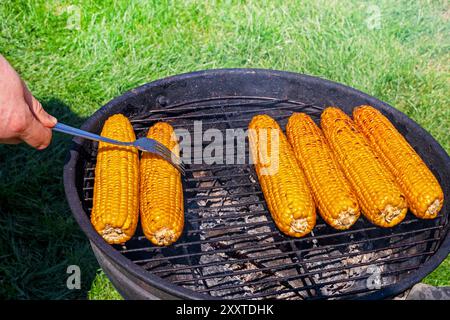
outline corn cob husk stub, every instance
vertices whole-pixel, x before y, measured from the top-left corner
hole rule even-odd
[[[180,172],[171,164],[167,161],[151,153],[143,153],[141,160],[140,207],[142,228],[145,235],[154,245],[169,245],[177,241],[182,233],[184,225],[184,214],[183,191]],[[179,146],[176,139],[174,131],[171,125],[163,122],[159,122],[152,126],[148,132],[147,137],[158,141],[172,151],[175,155],[179,156]]]
[[[127,147],[108,144],[109,143],[99,142],[95,172],[93,203],[91,218],[91,222],[98,233],[110,244],[121,244],[129,240],[133,235],[137,226],[139,214],[138,194],[139,186],[139,163],[138,150],[133,147]],[[119,113],[108,118],[103,127],[101,134],[102,136],[122,141],[132,142],[136,139],[133,129],[128,119]]]
[[[309,116],[303,113],[294,113],[289,119],[286,129],[287,137],[301,166],[306,177],[320,214],[327,224],[338,230],[344,230],[350,228],[357,220],[360,214],[360,210],[356,196],[349,183],[340,169],[328,144],[320,129]]]
[[[391,227],[401,222],[404,218],[407,212],[407,205],[405,196],[397,185],[393,176],[377,157],[362,133],[358,131],[355,125],[348,115],[339,109],[334,107],[329,107],[322,113],[321,120],[321,127],[342,169],[356,194],[363,213],[368,220],[377,225],[383,227]]]
[[[443,206],[444,196],[442,189],[436,178],[418,154],[394,126],[381,112],[370,106],[361,106],[353,110],[353,116],[358,129],[366,136],[376,153],[396,178],[397,183],[406,196],[409,207],[414,215],[419,218],[428,219],[435,218]]]
[[[249,124],[249,142],[252,158],[261,188],[269,210],[276,225],[284,234],[295,237],[300,237],[306,235],[314,228],[316,221],[315,207],[312,196],[306,182],[306,179],[297,162],[294,154],[286,138],[278,124],[270,117],[266,115],[256,115]]]

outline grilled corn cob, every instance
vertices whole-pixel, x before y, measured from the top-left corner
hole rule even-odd
[[[139,212],[138,198],[139,178],[139,161],[137,148],[112,145],[104,142],[99,142],[95,174],[93,204],[91,218],[91,222],[98,233],[110,244],[120,244],[125,242],[133,236],[138,222]],[[135,135],[132,127],[128,119],[119,113],[108,118],[103,127],[101,134],[102,136],[122,141],[135,141]]]
[[[391,227],[401,222],[404,218],[407,212],[407,205],[405,197],[395,182],[393,177],[389,171],[379,160],[371,148],[362,133],[358,131],[352,120],[341,110],[334,107],[329,107],[323,113],[321,119],[321,125],[324,133],[347,178],[351,184],[357,195],[359,203],[366,218],[376,225],[383,227]]]
[[[295,237],[300,237],[305,235],[311,231],[315,225],[316,219],[315,207],[312,196],[307,185],[306,179],[297,162],[294,154],[286,138],[278,124],[270,117],[266,115],[256,115],[249,124],[249,140],[250,148],[257,175],[269,210],[276,225],[283,233]]]
[[[334,228],[340,230],[344,230],[353,225],[360,215],[360,211],[356,196],[353,191],[349,183],[340,169],[329,146],[321,131],[310,117],[303,113],[294,113],[289,119],[286,129],[286,134],[290,143],[307,179],[320,214],[327,223]]]
[[[167,161],[151,153],[143,153],[141,160],[140,207],[142,228],[145,235],[154,245],[169,245],[177,240],[183,231],[184,221],[183,192],[180,172],[171,164]],[[147,137],[156,140],[164,145],[172,151],[175,155],[179,156],[179,147],[175,137],[174,131],[171,125],[167,123],[159,122],[152,126],[149,130]]]
[[[395,177],[408,202],[408,205],[412,212],[419,218],[428,219],[435,218],[443,205],[443,192],[436,178],[420,157],[401,134],[397,130],[387,118],[374,108],[369,106],[360,106],[353,111],[354,120],[359,129],[368,139],[372,147],[380,158],[386,165]]]

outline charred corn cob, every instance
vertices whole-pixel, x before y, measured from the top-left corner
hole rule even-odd
[[[419,218],[428,219],[435,218],[443,205],[444,195],[438,181],[420,157],[401,134],[397,130],[387,118],[374,108],[369,106],[360,106],[353,111],[354,120],[359,129],[368,139],[372,147],[380,158],[386,165],[395,177],[401,189],[405,195],[410,209]]]
[[[141,160],[140,204],[141,220],[142,228],[145,235],[154,245],[169,245],[177,240],[183,231],[184,221],[183,192],[180,172],[171,164],[167,161],[151,153],[143,153]],[[179,147],[175,137],[174,131],[171,125],[167,123],[159,122],[152,126],[149,130],[147,137],[156,140],[164,145],[172,151],[175,155],[179,156]]]
[[[393,177],[389,171],[379,160],[371,148],[362,133],[358,131],[354,123],[344,112],[337,108],[329,107],[323,113],[321,119],[321,125],[324,133],[342,169],[357,195],[359,203],[366,218],[376,225],[383,227],[391,227],[401,222],[404,218],[407,212],[407,205],[405,197],[395,182]]]
[[[294,154],[286,138],[278,124],[270,117],[266,115],[256,115],[249,124],[249,140],[250,148],[257,175],[269,210],[276,225],[283,233],[295,237],[300,237],[305,235],[311,231],[315,225],[316,219],[315,207],[312,196],[306,183],[306,179],[297,162]]]
[[[98,233],[110,244],[120,244],[125,242],[133,236],[138,222],[139,212],[138,198],[139,180],[139,166],[138,149],[131,147],[126,147],[113,145],[103,142],[99,142],[95,174],[93,204],[91,218],[91,222]],[[135,135],[132,127],[128,119],[119,113],[108,118],[103,127],[101,134],[102,136],[122,141],[135,141]]]
[[[339,230],[344,230],[353,225],[360,215],[360,211],[356,196],[349,183],[340,169],[328,144],[320,129],[309,116],[303,113],[294,113],[289,119],[286,130],[287,137],[302,168],[312,192],[315,202],[323,219],[332,227]]]

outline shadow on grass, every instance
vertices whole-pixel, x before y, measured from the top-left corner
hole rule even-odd
[[[65,198],[63,183],[63,167],[72,137],[58,133],[54,133],[51,145],[45,151],[37,151],[25,145],[0,145],[0,299],[85,299],[93,281],[98,265],[87,240],[73,218]],[[73,113],[67,105],[56,99],[41,99],[42,104],[47,111],[57,117],[60,121],[77,127],[81,125],[84,119]],[[81,290],[69,290],[66,285],[68,274],[66,273],[68,265],[79,265],[81,272]]]

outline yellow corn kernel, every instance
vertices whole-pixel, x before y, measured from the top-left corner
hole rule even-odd
[[[407,205],[405,197],[395,182],[394,178],[386,167],[382,164],[368,144],[368,142],[362,133],[358,131],[354,123],[344,112],[337,108],[333,107],[329,107],[322,113],[321,120],[321,126],[327,140],[348,180],[355,191],[364,216],[373,223],[382,227],[391,227],[401,222],[404,218],[407,212]]]
[[[145,235],[153,244],[162,246],[169,245],[178,240],[183,231],[184,221],[184,211],[182,181],[180,172],[171,164],[167,161],[151,153],[143,153],[141,160],[140,207],[142,228]],[[155,140],[161,143],[171,150],[175,155],[179,156],[179,148],[172,125],[163,122],[159,122],[152,126],[149,130],[147,137]]]
[[[420,157],[406,140],[397,130],[389,120],[377,110],[370,106],[361,106],[353,110],[354,120],[360,131],[366,136],[376,153],[396,178],[398,184],[405,195],[412,213],[419,218],[428,219],[435,218],[443,205],[444,195],[438,181]]]
[[[137,226],[139,214],[138,194],[139,184],[139,163],[138,152],[137,148],[120,146],[99,142],[95,174],[93,204],[91,218],[91,222],[98,233],[110,244],[121,244],[129,240],[133,235]],[[128,119],[121,114],[116,114],[107,119],[103,127],[101,134],[102,136],[122,141],[130,142],[135,140],[135,135],[132,127]]]
[[[356,196],[336,161],[332,152],[319,128],[309,116],[303,113],[294,113],[289,119],[286,129],[287,138],[290,143],[307,179],[320,214],[325,221],[334,228],[339,230],[343,230],[347,229],[354,224],[360,215],[360,211]]]
[[[256,115],[249,124],[249,144],[252,157],[260,184],[269,210],[276,225],[282,232],[290,236],[299,237],[306,235],[312,230],[316,222],[316,218],[315,207],[312,196],[306,182],[306,179],[297,162],[294,154],[286,138],[278,124],[270,117],[266,115]]]

